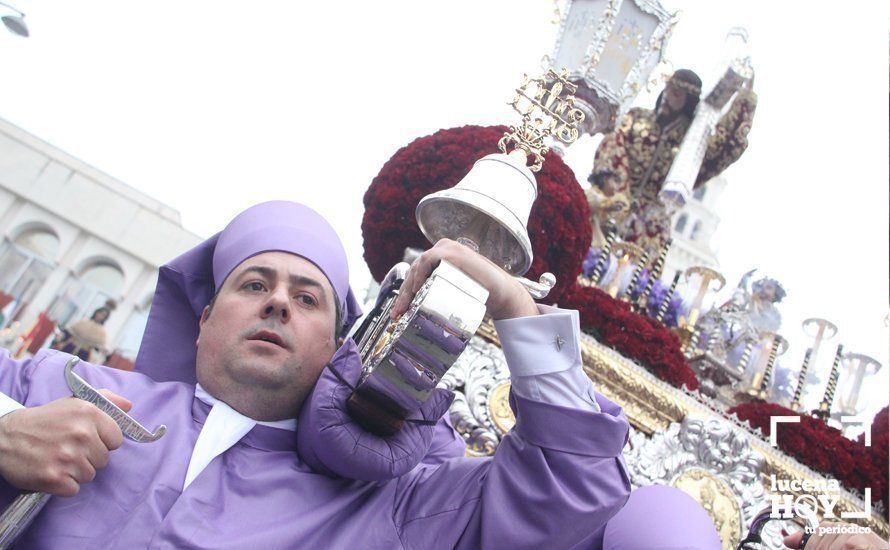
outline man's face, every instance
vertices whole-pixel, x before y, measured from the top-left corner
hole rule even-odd
[[[276,420],[295,417],[302,403],[335,350],[334,330],[336,304],[330,283],[318,267],[304,258],[284,252],[267,252],[247,259],[231,272],[218,292],[212,308],[205,309],[200,322],[196,367],[198,381],[210,394],[255,420]]]
[[[665,88],[659,108],[659,115],[665,116],[679,113],[685,104],[686,98],[686,92],[672,84],[668,84]]]

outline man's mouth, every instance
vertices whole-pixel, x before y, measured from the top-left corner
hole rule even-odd
[[[269,330],[261,330],[248,338],[248,340],[257,341],[263,341],[277,345],[285,349],[288,349],[288,347],[280,336],[274,332]]]

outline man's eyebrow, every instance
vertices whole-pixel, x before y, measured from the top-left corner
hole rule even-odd
[[[267,278],[274,278],[276,274],[274,270],[270,267],[254,265],[246,268],[239,274],[238,278],[241,279],[246,275],[252,273],[256,273]]]

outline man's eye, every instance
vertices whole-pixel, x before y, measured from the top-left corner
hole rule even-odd
[[[248,290],[255,291],[263,291],[265,288],[263,284],[260,282],[254,281],[246,284],[245,284],[244,288]]]
[[[313,306],[318,305],[316,301],[311,295],[302,294],[297,297],[298,301],[299,301],[304,305],[309,306]]]

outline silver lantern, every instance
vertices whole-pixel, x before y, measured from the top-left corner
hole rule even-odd
[[[675,21],[674,17],[655,0],[568,0],[561,19],[559,33],[553,54],[544,61],[551,68],[568,70],[569,79],[579,87],[575,93],[576,105],[585,113],[585,121],[581,128],[582,132],[590,135],[608,131],[614,126],[617,115],[627,109],[630,103],[645,86],[653,69],[663,59],[664,49]]]

